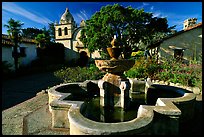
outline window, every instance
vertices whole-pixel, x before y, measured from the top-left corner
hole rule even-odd
[[[68,31],[66,26],[64,29],[64,35],[68,35]]]
[[[62,31],[60,27],[58,30],[58,36],[62,36]]]
[[[25,52],[26,48],[27,47],[19,47],[20,49],[20,56],[22,57],[26,57],[26,50]]]
[[[14,48],[12,52],[12,57],[16,57],[14,56],[21,57],[26,57],[26,47],[18,47],[17,49],[17,53],[14,52]]]
[[[183,58],[183,49],[174,49],[174,58],[176,58],[178,60],[182,60]]]

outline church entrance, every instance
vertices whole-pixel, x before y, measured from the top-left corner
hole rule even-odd
[[[81,67],[83,67],[87,66],[88,62],[88,56],[86,52],[85,51],[81,51],[80,53],[80,57],[78,61],[78,65]]]

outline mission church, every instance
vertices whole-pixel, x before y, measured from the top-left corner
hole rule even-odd
[[[84,48],[84,46],[82,42],[80,41],[81,31],[84,26],[85,26],[85,22],[86,21],[82,20],[79,27],[77,27],[76,22],[75,22],[73,17],[68,8],[67,7],[65,11],[62,15],[60,19],[59,24],[57,23],[55,23],[55,42],[61,43],[64,44],[65,50],[65,61],[75,61],[81,57],[87,56],[89,58],[96,58],[100,57],[99,52],[89,53],[87,48]]]

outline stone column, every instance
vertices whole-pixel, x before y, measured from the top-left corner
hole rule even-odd
[[[129,97],[130,83],[127,79],[127,81],[122,81],[118,82],[121,83],[117,86],[111,83],[107,82],[103,80],[99,80],[98,85],[100,89],[100,105],[107,108],[114,109],[114,107],[120,107],[124,109],[126,109],[128,106],[130,100]],[[116,93],[115,91],[117,91],[117,95]]]
[[[111,90],[110,88],[110,84],[107,82],[103,80],[99,80],[98,85],[100,89],[100,106],[105,107],[112,109],[114,108],[114,97],[113,92],[109,91]]]
[[[122,81],[120,87],[121,93],[120,97],[121,101],[121,106],[120,107],[124,109],[127,109],[129,104],[130,99],[129,95],[129,91],[131,86],[129,81]]]

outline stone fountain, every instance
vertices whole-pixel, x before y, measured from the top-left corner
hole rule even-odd
[[[122,108],[121,111],[121,121],[123,121],[122,115],[123,115],[124,110],[128,109],[130,100],[129,93],[131,85],[129,81],[130,80],[126,78],[123,73],[128,70],[134,65],[135,61],[135,60],[122,59],[118,59],[119,55],[120,57],[121,50],[117,44],[118,44],[115,38],[111,41],[112,47],[107,49],[109,54],[111,58],[110,60],[95,60],[95,63],[99,70],[106,72],[106,73],[102,79],[98,81],[98,86],[100,89],[100,105],[101,107],[109,112],[114,110],[114,108]],[[106,114],[102,115],[102,121],[106,121],[104,116]]]
[[[52,129],[66,129],[70,130],[70,135],[108,135],[115,134],[124,135],[128,134],[139,135],[164,135],[168,134],[175,135],[179,135],[181,124],[185,123],[194,118],[196,98],[195,94],[185,89],[177,87],[157,84],[153,84],[150,79],[144,81],[126,78],[123,74],[123,72],[129,70],[134,64],[136,60],[120,59],[118,53],[109,60],[95,60],[96,66],[102,71],[107,72],[101,80],[88,80],[84,82],[68,83],[55,86],[49,89],[48,93],[49,97],[49,109],[52,114]],[[113,46],[112,50],[116,49],[118,51],[119,49]],[[113,40],[112,45],[114,44],[115,40]]]

